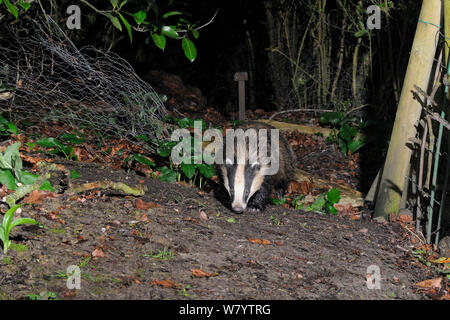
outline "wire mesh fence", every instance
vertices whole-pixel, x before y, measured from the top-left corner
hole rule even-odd
[[[0,112],[9,112],[11,116],[22,119],[27,118],[50,123],[54,121],[68,126],[68,130],[87,128],[97,132],[103,136],[108,136],[135,141],[137,137],[146,137],[150,139],[160,136],[163,129],[161,121],[167,112],[158,95],[151,86],[139,78],[129,63],[113,53],[104,53],[92,47],[77,48],[55,21],[49,17],[40,15],[35,17],[24,17],[14,24],[4,24],[0,34],[0,90],[4,97],[0,100]]]

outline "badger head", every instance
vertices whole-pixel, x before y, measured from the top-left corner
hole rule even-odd
[[[261,187],[264,181],[264,175],[263,173],[265,168],[259,162],[239,164],[229,159],[226,159],[225,164],[221,167],[223,180],[224,185],[228,192],[231,200],[231,208],[236,213],[241,213],[246,209],[250,199]]]

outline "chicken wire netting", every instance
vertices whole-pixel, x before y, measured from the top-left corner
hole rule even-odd
[[[103,136],[136,141],[136,137],[152,139],[159,136],[163,130],[162,119],[168,113],[158,95],[151,86],[139,78],[129,63],[113,53],[104,53],[92,47],[77,48],[55,21],[48,17],[23,17],[17,23],[11,24],[4,23],[0,31],[0,112],[8,112],[15,120],[25,118],[66,125],[73,130],[88,128]]]

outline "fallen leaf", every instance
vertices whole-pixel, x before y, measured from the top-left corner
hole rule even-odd
[[[103,251],[101,249],[97,248],[92,252],[92,256],[94,257],[98,257],[103,258],[105,256]]]
[[[254,239],[249,239],[247,240],[253,243],[261,244],[266,245],[270,245],[271,243],[271,241],[269,240],[257,238],[252,238]]]
[[[137,209],[147,210],[151,208],[161,208],[162,206],[154,202],[144,202],[143,200],[139,199],[137,199],[135,205]]]
[[[157,285],[166,288],[170,288],[176,285],[176,283],[175,282],[168,279],[166,280],[156,280],[152,281],[152,285],[154,286]]]
[[[23,200],[24,203],[29,203],[38,204],[42,203],[42,200],[46,198],[56,198],[56,194],[52,192],[48,191],[40,190],[34,190],[26,197]]]
[[[216,273],[206,272],[200,269],[191,269],[192,275],[196,277],[209,277],[217,275]]]
[[[440,278],[437,278],[425,280],[414,285],[417,287],[424,289],[428,289],[435,288],[440,289],[442,285],[442,277],[438,277]]]

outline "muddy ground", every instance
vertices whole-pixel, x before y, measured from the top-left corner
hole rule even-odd
[[[21,245],[0,256],[0,299],[44,299],[50,297],[61,299],[425,299],[425,295],[415,292],[414,284],[427,278],[423,269],[413,262],[408,241],[400,239],[402,232],[400,225],[392,224],[385,225],[365,220],[354,221],[344,217],[324,215],[271,205],[262,213],[233,214],[210,193],[199,192],[197,188],[145,178],[122,171],[113,171],[93,165],[76,168],[83,176],[76,183],[106,179],[135,185],[142,181],[149,189],[141,199],[151,208],[143,209],[135,197],[121,195],[117,192],[93,192],[82,195],[66,195],[45,199],[43,203],[24,207],[21,215],[34,217],[45,227],[21,226],[13,230],[13,243]],[[71,265],[79,266],[81,271],[81,288],[69,290],[67,286],[67,268]],[[366,281],[367,267],[377,265],[381,272],[381,288],[369,290]]]

